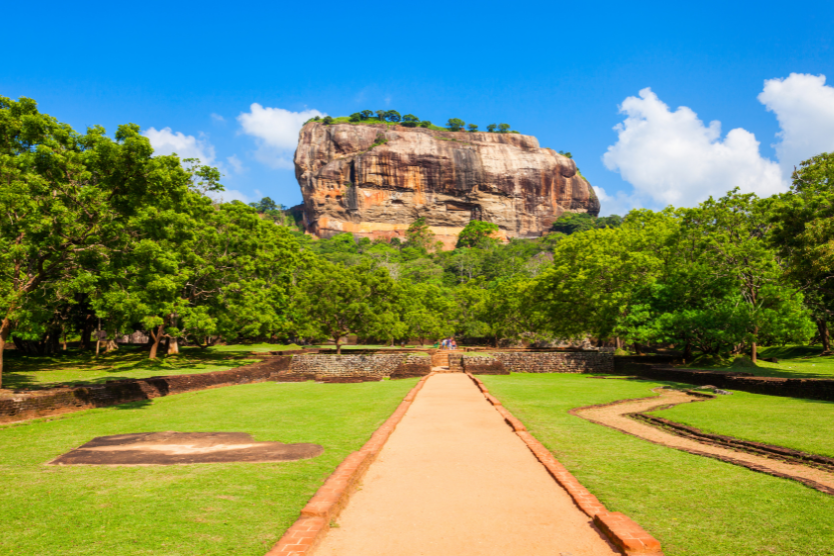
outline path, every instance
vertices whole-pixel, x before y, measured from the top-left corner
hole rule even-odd
[[[568,494],[556,483],[465,374],[459,373],[432,375],[366,475],[361,489],[356,493],[316,552],[316,556],[603,556],[620,555],[592,525],[589,518],[575,506]]]
[[[634,400],[626,400],[610,405],[576,409],[572,413],[593,422],[613,428],[651,442],[702,456],[710,457],[780,477],[796,480],[823,492],[834,493],[834,473],[804,465],[785,462],[737,450],[733,450],[700,442],[670,433],[663,429],[640,422],[626,415],[651,411],[660,407],[692,402],[698,400],[683,392],[658,389],[659,397]]]

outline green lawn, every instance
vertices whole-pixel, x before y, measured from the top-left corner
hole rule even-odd
[[[834,356],[818,356],[822,351],[822,347],[794,346],[770,347],[761,349],[759,353],[759,360],[756,367],[732,368],[728,365],[715,365],[693,364],[685,366],[688,368],[729,370],[747,372],[760,376],[788,378],[823,378],[830,379],[834,378]],[[760,360],[763,358],[771,358],[776,357],[780,362],[772,363]]]
[[[658,416],[712,433],[732,436],[741,439],[778,445],[834,458],[834,437],[831,426],[834,421],[834,402],[761,395],[735,391],[732,396],[719,396],[706,402],[680,405],[668,410],[652,413]]]
[[[147,352],[123,347],[116,351],[96,357],[93,353],[70,351],[54,356],[20,356],[9,350],[4,355],[3,388],[17,389],[24,388],[28,389],[49,388],[57,385],[98,384],[114,379],[129,378],[146,378],[154,376],[201,373],[231,369],[255,361],[249,354],[252,349],[242,350],[224,349],[231,345],[205,350],[194,348],[185,349],[179,355],[149,360]]]
[[[393,411],[417,379],[354,384],[262,383],[206,390],[115,407],[90,410],[58,418],[0,427],[0,554],[20,556],[131,555],[189,556],[230,555],[262,556],[297,517],[301,508],[337,465],[351,452],[357,450]],[[192,432],[229,431],[250,433],[257,441],[310,442],[324,445],[325,453],[314,459],[280,463],[123,467],[61,467],[44,465],[50,460],[98,436],[152,431],[177,431]]]
[[[659,539],[667,556],[746,556],[772,554],[787,556],[834,555],[834,498],[788,480],[780,479],[714,460],[659,446],[568,414],[570,408],[652,395],[651,389],[660,383],[640,380],[601,380],[573,374],[514,374],[508,375],[485,375],[480,377],[488,387],[569,470],[611,510],[626,513]]]

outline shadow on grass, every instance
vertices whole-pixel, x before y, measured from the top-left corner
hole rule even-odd
[[[25,389],[29,390],[53,388],[63,386],[101,385],[109,381],[130,378],[146,378],[175,374],[195,374],[212,371],[211,366],[234,367],[236,362],[252,361],[252,357],[247,353],[195,351],[160,357],[154,360],[148,359],[148,352],[139,347],[129,346],[110,353],[96,356],[92,353],[72,350],[49,356],[28,355],[16,353],[9,349],[4,355],[3,387],[16,390]],[[81,375],[75,377],[57,376],[63,373]],[[130,377],[131,373],[142,373],[142,377]],[[54,380],[50,380],[50,373],[55,373]]]

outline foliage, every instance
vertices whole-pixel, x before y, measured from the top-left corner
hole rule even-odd
[[[477,132],[478,128],[478,125],[474,124],[468,124],[467,127],[469,132]]]
[[[498,132],[501,133],[505,133],[509,132],[511,126],[510,125],[505,123],[502,123],[498,125]]]
[[[496,128],[497,130],[497,125],[493,123],[494,124],[491,124],[487,125],[487,131],[490,132],[495,132]]]
[[[406,114],[402,119],[402,125],[408,127],[416,127],[420,122],[418,117],[411,114]]]
[[[471,220],[459,234],[457,245],[459,247],[471,247],[484,248],[493,245],[497,242],[495,235],[499,230],[498,226],[493,223],[476,220]]]
[[[464,121],[458,118],[450,118],[447,123],[447,127],[449,130],[454,132],[459,131],[464,127],[465,123]]]
[[[554,223],[551,230],[569,235],[573,233],[586,231],[591,229],[612,228],[619,227],[622,223],[622,216],[614,215],[598,218],[586,213],[579,213],[565,212]]]

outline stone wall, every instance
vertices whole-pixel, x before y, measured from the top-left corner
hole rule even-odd
[[[504,366],[502,362],[492,357],[464,355],[462,359],[463,371],[475,374],[509,374],[509,371]]]
[[[98,407],[103,407],[155,398],[180,393],[210,388],[275,380],[290,368],[290,357],[274,357],[264,361],[224,371],[196,374],[152,377],[147,379],[126,379],[109,381],[101,385],[70,387],[28,392],[21,392],[0,398],[0,422],[16,421]]]
[[[612,352],[588,351],[582,352],[578,351],[564,352],[501,352],[497,351],[492,353],[494,358],[502,363],[507,370],[512,372],[545,373],[612,373],[614,369],[614,357]]]
[[[754,376],[746,372],[724,372],[675,368],[670,366],[631,363],[626,370],[618,370],[616,374],[631,374],[654,380],[680,382],[698,385],[711,385],[721,389],[736,390],[759,394],[821,400],[834,401],[834,379],[792,379]]]
[[[358,382],[382,380],[384,377],[401,378],[426,375],[432,370],[429,356],[420,356],[400,353],[348,354],[341,355],[319,354],[305,354],[293,356],[289,371],[281,375],[281,380],[314,380],[318,382]]]

